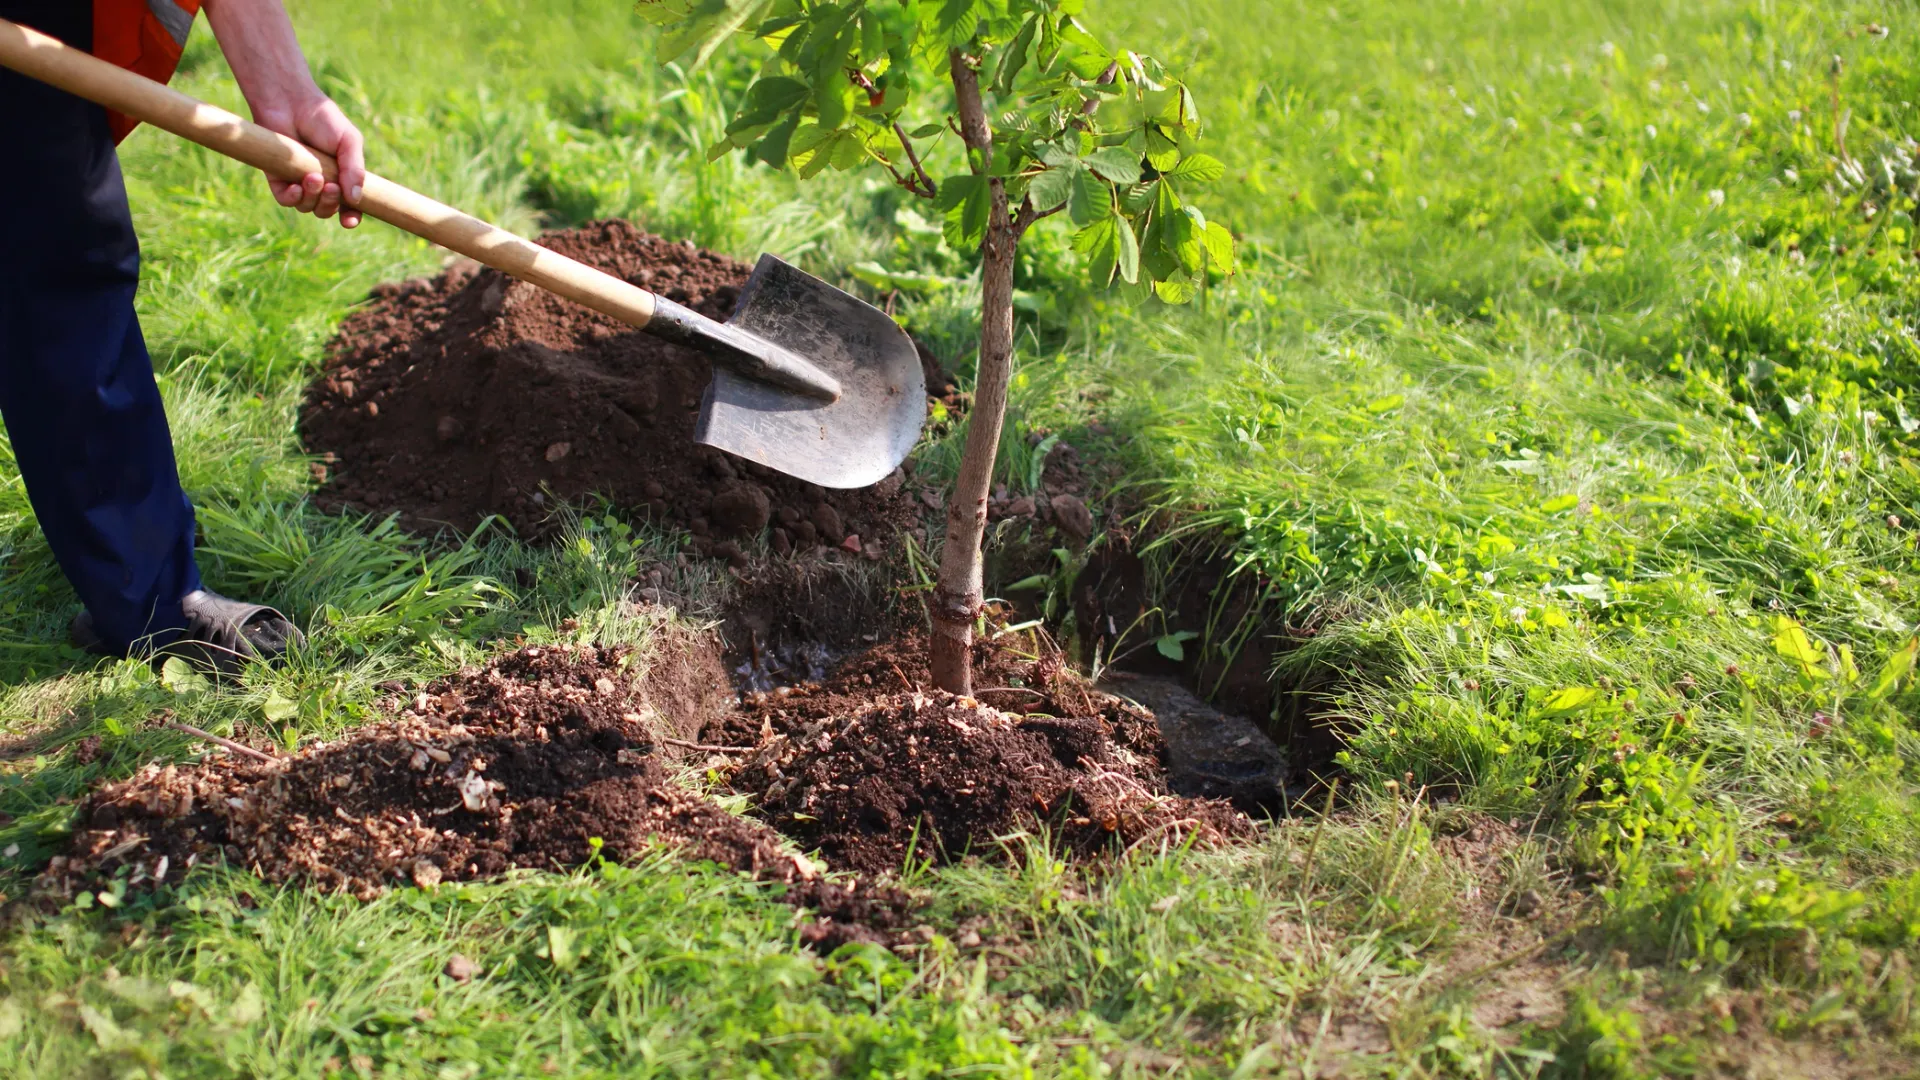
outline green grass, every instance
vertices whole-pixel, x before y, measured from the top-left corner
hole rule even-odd
[[[1787,1060],[1779,1075],[1899,1075],[1916,1046],[1912,970],[1920,928],[1919,701],[1899,669],[1920,589],[1920,427],[1914,154],[1920,84],[1914,4],[1275,2],[1100,0],[1095,25],[1188,71],[1229,176],[1202,205],[1242,235],[1246,271],[1189,311],[1086,290],[1060,236],[1040,230],[1020,265],[1021,355],[1003,479],[1024,490],[1037,476],[1028,434],[1046,431],[1122,464],[1157,582],[1224,558],[1249,614],[1188,649],[1216,656],[1289,625],[1318,631],[1281,649],[1272,678],[1342,730],[1348,810],[1328,824],[1292,821],[1244,852],[1149,854],[1088,876],[1025,846],[1007,869],[965,866],[923,877],[931,921],[1002,943],[974,953],[942,936],[916,957],[798,949],[787,908],[746,882],[665,860],[347,903],[210,870],[151,903],[22,914],[0,942],[0,1073],[16,1075],[1149,1075],[1634,1076],[1716,1074]],[[93,665],[59,643],[74,602],[39,538],[9,457],[0,458],[0,722],[35,741],[0,777],[6,893],[23,894],[87,784],[199,749],[142,723],[162,707],[216,732],[249,727],[297,745],[358,723],[386,679],[425,680],[524,637],[646,640],[660,617],[622,604],[635,571],[665,565],[692,618],[710,614],[718,579],[673,562],[674,538],[624,534],[596,511],[561,545],[529,549],[498,529],[430,540],[312,510],[292,417],[330,327],[376,282],[435,271],[441,253],[375,223],[354,234],[284,214],[246,171],[146,130],[123,149],[147,260],[141,306],[203,528],[209,584],[284,606],[311,630],[312,649],[290,668],[217,688],[166,682],[137,664]],[[835,279],[901,289],[906,319],[962,368],[972,320],[969,275],[897,190],[833,173],[807,185],[704,152],[755,64],[743,51],[696,73],[660,68],[624,3],[389,3],[299,4],[294,15],[325,85],[368,130],[376,169],[513,228],[614,214],[742,256],[776,249]],[[1584,929],[1528,954],[1499,910],[1539,890]],[[1485,812],[1535,835],[1499,868],[1475,864],[1451,840]],[[239,98],[202,26],[179,85],[232,107]],[[1521,975],[1552,982],[1558,1013],[1516,1021],[1486,1007]],[[943,420],[921,457],[950,469],[959,426]],[[464,986],[436,974],[456,950],[486,970]],[[83,765],[65,746],[90,734],[106,752]]]

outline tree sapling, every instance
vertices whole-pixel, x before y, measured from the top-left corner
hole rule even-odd
[[[981,259],[981,333],[968,431],[956,484],[947,501],[947,526],[933,602],[932,672],[938,686],[953,693],[971,693],[970,644],[982,607],[981,543],[1012,369],[1014,268],[1018,245],[1028,229],[1049,218],[1066,221],[1096,286],[1120,284],[1170,303],[1185,303],[1213,276],[1233,273],[1236,255],[1231,233],[1182,200],[1183,189],[1222,177],[1221,162],[1194,149],[1201,123],[1189,88],[1149,57],[1106,46],[1079,21],[1083,0],[639,0],[637,11],[664,27],[661,58],[703,60],[734,34],[748,34],[775,52],[709,156],[735,151],[808,179],[824,170],[875,167],[944,214],[944,242]],[[958,155],[941,146],[950,134],[960,144]],[[909,128],[912,115],[941,117]]]

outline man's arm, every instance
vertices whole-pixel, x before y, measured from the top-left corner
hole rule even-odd
[[[314,81],[281,0],[206,0],[204,10],[257,123],[334,156],[339,162],[339,182],[328,181],[316,171],[299,182],[286,182],[268,176],[271,192],[280,204],[327,218],[338,212],[343,227],[355,228],[362,217],[356,209],[365,172],[362,135]]]

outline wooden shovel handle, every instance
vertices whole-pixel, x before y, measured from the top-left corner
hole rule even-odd
[[[289,182],[318,171],[332,180],[338,173],[333,157],[139,75],[99,59],[30,28],[0,18],[0,65],[194,142]],[[366,174],[359,211],[640,329],[654,317],[656,297],[642,289],[487,223],[374,174]]]

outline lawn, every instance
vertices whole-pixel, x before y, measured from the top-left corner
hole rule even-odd
[[[1136,550],[1158,606],[1112,652],[1164,643],[1202,685],[1253,657],[1277,702],[1270,726],[1327,781],[1248,847],[1147,852],[1080,869],[1028,838],[1006,863],[972,862],[915,876],[933,941],[907,955],[854,945],[823,958],[798,944],[792,910],[755,883],[673,858],[392,893],[370,903],[268,885],[239,868],[205,868],[160,894],[89,893],[57,910],[29,897],[88,786],[205,748],[150,721],[156,714],[297,749],[367,720],[387,681],[417,684],[526,641],[650,642],[664,616],[627,602],[643,570],[675,566],[681,620],[711,620],[725,575],[677,567],[678,536],[612,544],[587,521],[562,543],[523,545],[502,529],[434,538],[316,510],[294,417],[332,328],[377,283],[438,271],[445,254],[375,222],[354,233],[284,214],[246,170],[147,128],[122,149],[146,260],[141,306],[201,527],[209,586],[279,604],[310,630],[295,664],[218,687],[82,657],[62,643],[74,606],[0,445],[0,887],[14,903],[0,938],[0,1073],[23,1076],[1061,1075],[1066,1076],[1913,1076],[1920,1046],[1913,967],[1920,941],[1920,743],[1912,678],[1920,571],[1920,339],[1919,10],[1912,3],[1092,0],[1086,20],[1187,73],[1226,173],[1201,204],[1241,238],[1242,271],[1187,309],[1088,288],[1065,233],[1037,230],[1019,268],[1020,343],[1004,479],[1018,492],[1035,484],[1031,445],[1052,434],[1115,470],[1093,551]],[[613,215],[744,258],[767,249],[878,297],[965,375],[977,287],[903,193],[854,173],[800,182],[733,157],[706,160],[760,59],[748,42],[692,72],[656,62],[649,30],[621,2],[293,4],[321,81],[368,131],[374,169],[523,232]],[[234,108],[239,96],[202,23],[177,86]],[[1068,637],[1076,553],[1041,581],[1015,581]],[[953,420],[932,426],[921,468],[953,467]],[[454,952],[480,965],[470,982],[441,975]]]

